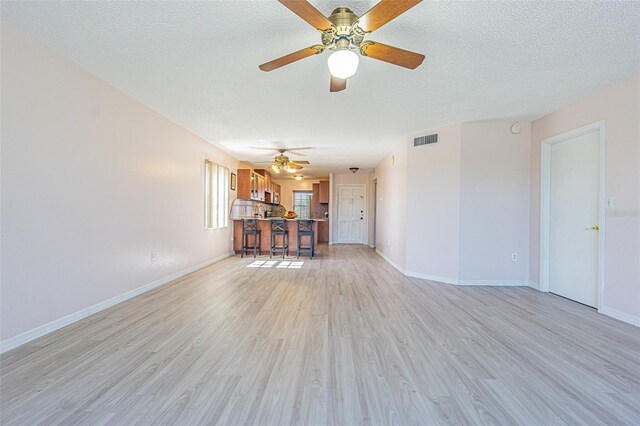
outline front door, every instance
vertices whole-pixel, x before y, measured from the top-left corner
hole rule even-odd
[[[365,185],[338,185],[339,194],[338,201],[338,243],[364,244],[364,222],[365,204]]]

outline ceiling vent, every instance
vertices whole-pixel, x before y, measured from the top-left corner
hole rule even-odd
[[[415,148],[416,147],[426,145],[433,144],[438,142],[438,133],[434,133],[434,134],[427,135],[414,138],[413,143]]]

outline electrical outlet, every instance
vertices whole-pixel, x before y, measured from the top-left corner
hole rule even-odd
[[[516,253],[512,253],[512,261],[517,261],[518,259],[518,254]]]
[[[152,250],[150,254],[150,258],[151,262],[155,262],[157,258],[157,254],[155,249],[153,250]]]

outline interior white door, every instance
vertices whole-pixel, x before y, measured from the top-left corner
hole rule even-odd
[[[364,244],[364,220],[365,198],[365,185],[340,185],[338,191],[339,191],[338,204],[338,243],[345,243]]]
[[[549,237],[549,291],[592,307],[598,307],[599,241],[598,223],[599,213],[600,151],[600,140],[599,129],[585,134],[553,144],[550,149]]]

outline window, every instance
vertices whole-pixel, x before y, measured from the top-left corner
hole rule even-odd
[[[311,214],[311,207],[312,191],[294,191],[294,210],[300,219],[309,219]]]
[[[205,159],[205,228],[209,229],[216,228],[228,227],[229,193],[229,169]]]

